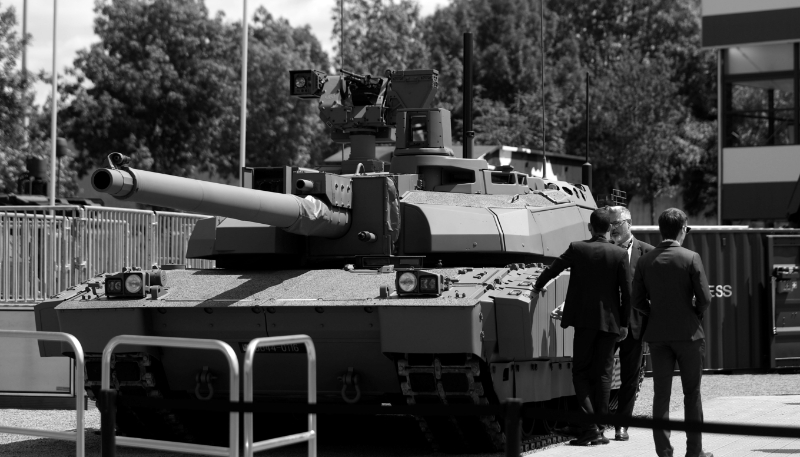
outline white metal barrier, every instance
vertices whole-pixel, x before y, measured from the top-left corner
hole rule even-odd
[[[38,302],[100,273],[120,271],[125,266],[148,268],[153,264],[184,264],[189,268],[214,268],[214,260],[186,259],[185,254],[189,238],[196,222],[209,216],[190,214],[100,207],[58,206],[17,206],[13,207],[0,207],[0,303],[27,303]]]
[[[311,338],[306,335],[296,335],[290,336],[257,338],[249,341],[244,358],[244,403],[253,403],[253,361],[259,347],[267,347],[297,344],[305,344],[308,363],[308,404],[316,404],[316,356],[315,347]],[[308,441],[308,457],[317,457],[317,425],[316,414],[308,414],[308,431],[254,443],[253,428],[253,412],[244,412],[244,457],[253,457],[253,453]]]
[[[159,259],[159,264],[185,264],[187,268],[213,268],[215,264],[213,260],[197,259],[187,259],[185,255],[191,233],[198,220],[208,218],[208,216],[173,212],[155,211],[156,230],[154,237],[154,258]]]
[[[41,300],[75,283],[77,278],[71,260],[77,251],[73,229],[74,221],[79,217],[80,207],[33,207],[1,207],[0,212],[0,302],[32,302]]]
[[[76,457],[85,457],[84,408],[84,354],[80,342],[73,336],[68,333],[7,330],[0,330],[0,337],[30,339],[67,342],[71,347],[75,355],[75,373],[74,377],[76,404],[76,428],[74,432],[67,432],[11,427],[0,425],[0,432],[13,434],[35,436],[72,441],[76,441]]]
[[[124,344],[181,348],[218,350],[224,354],[229,364],[230,401],[234,403],[239,402],[239,383],[240,377],[238,360],[232,348],[227,344],[219,340],[163,337],[128,335],[121,335],[111,339],[104,349],[102,355],[101,390],[108,390],[110,386],[110,371],[111,355],[116,347]],[[239,453],[239,417],[238,412],[229,412],[229,447],[224,447],[126,437],[116,437],[116,443],[120,445],[149,449],[177,452],[186,452],[206,455],[238,457]]]

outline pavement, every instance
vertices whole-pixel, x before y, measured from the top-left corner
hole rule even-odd
[[[735,397],[719,397],[703,402],[704,418],[706,422],[745,424],[754,425],[800,427],[800,395],[785,395],[781,396]],[[713,453],[714,457],[774,456],[795,455],[800,456],[800,438],[781,438],[715,434],[703,434],[703,447],[705,451]],[[584,447],[571,446],[567,444],[535,452],[536,457],[586,456],[597,457],[633,457],[656,456],[651,429],[630,428],[629,432],[630,440],[626,442],[613,441],[613,431],[605,435],[612,440],[608,445]],[[671,435],[671,442],[674,449],[674,457],[686,456],[686,433],[674,431]],[[683,410],[670,413],[670,419],[683,420]]]
[[[432,453],[417,429],[416,421],[406,417],[380,416],[368,420],[374,425],[365,436],[366,427],[363,423],[355,424],[355,418],[348,418],[347,422],[352,431],[336,439],[323,439],[323,433],[331,427],[321,428],[319,455],[331,457],[450,457],[454,454]],[[744,424],[800,427],[800,395],[781,395],[777,396],[737,397],[718,397],[704,400],[705,421]],[[793,439],[707,434],[703,436],[705,450],[713,453],[715,457],[766,456],[800,455],[800,439]],[[631,429],[629,442],[612,441],[607,445],[588,447],[577,447],[564,444],[525,453],[529,457],[570,456],[613,457],[634,457],[655,456],[651,431],[647,429]],[[0,434],[0,456],[19,457],[75,456],[75,442]],[[40,411],[0,410],[0,422],[6,425],[61,430],[74,430],[74,411]],[[99,435],[100,415],[96,409],[90,407],[86,416],[86,457],[99,457],[101,444]],[[116,454],[120,457],[185,457],[189,455],[168,452],[119,447]],[[307,445],[297,445],[257,454],[273,457],[307,457]],[[685,455],[685,433],[673,432],[672,443],[675,448],[674,455],[680,457]],[[480,453],[468,457],[503,457],[504,453]],[[679,420],[683,418],[683,411],[673,411],[670,418]]]

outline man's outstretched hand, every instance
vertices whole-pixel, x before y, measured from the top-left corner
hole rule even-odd
[[[550,314],[550,318],[556,320],[561,320],[563,316],[564,305],[562,302],[562,304],[553,310]]]

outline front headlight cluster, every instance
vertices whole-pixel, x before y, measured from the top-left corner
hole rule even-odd
[[[142,270],[138,268],[124,268],[122,272],[107,276],[105,282],[105,292],[107,298],[143,298],[153,291],[159,296],[163,290],[166,283],[166,276],[163,270],[156,268],[149,270]]]
[[[398,295],[432,295],[439,296],[445,288],[443,275],[427,271],[410,269],[411,270],[398,270],[396,277],[396,286]]]

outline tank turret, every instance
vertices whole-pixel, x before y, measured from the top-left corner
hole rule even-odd
[[[245,167],[242,187],[229,186],[128,168],[128,159],[117,152],[108,156],[113,168],[97,170],[92,177],[92,187],[115,198],[228,218],[201,220],[191,238],[187,255],[193,258],[215,259],[224,268],[263,268],[305,265],[340,264],[347,259],[358,267],[393,265],[476,265],[536,262],[560,254],[571,240],[585,238],[589,212],[597,206],[586,186],[531,177],[507,167],[492,169],[485,160],[457,157],[452,148],[449,110],[430,106],[439,83],[436,70],[387,71],[385,77],[362,76],[347,72],[330,77],[316,70],[290,72],[291,94],[304,99],[319,99],[320,117],[330,127],[333,140],[351,143],[353,152],[338,174],[294,167]],[[375,158],[375,143],[392,140],[396,146],[389,164]]]

